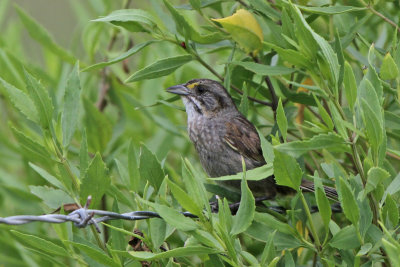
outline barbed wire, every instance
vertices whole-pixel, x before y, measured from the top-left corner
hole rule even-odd
[[[15,225],[20,225],[38,221],[42,222],[51,223],[58,223],[73,222],[76,227],[80,228],[84,228],[89,225],[93,224],[98,232],[100,233],[100,229],[98,223],[107,221],[112,220],[120,219],[133,221],[154,218],[161,218],[159,214],[155,212],[149,211],[135,211],[121,214],[119,213],[101,210],[88,209],[91,202],[91,196],[89,196],[85,205],[85,206],[74,211],[67,215],[59,214],[48,214],[36,216],[37,215],[24,215],[5,217],[4,218],[0,217],[0,224]],[[183,215],[187,217],[197,218],[197,216],[188,212],[182,212]],[[98,218],[94,218],[95,215],[103,216]]]
[[[126,213],[119,213],[101,210],[89,209],[92,198],[89,196],[86,203],[83,207],[76,210],[67,215],[59,214],[31,215],[22,215],[0,218],[0,224],[17,225],[27,224],[33,222],[60,223],[73,222],[76,227],[83,228],[93,224],[98,232],[101,233],[98,223],[107,221],[120,219],[133,221],[154,218],[162,218],[158,213],[150,211],[134,211]],[[277,206],[268,207],[266,208],[279,213],[285,213],[285,208]],[[333,212],[342,212],[342,210],[339,203],[335,203],[339,205],[332,204],[331,208]],[[239,208],[240,202],[229,205],[231,212],[236,213],[237,209]],[[197,216],[189,212],[181,212],[185,217],[198,218]],[[218,212],[217,202],[214,203],[210,203],[211,205],[212,212]],[[256,203],[268,199],[264,197],[255,198]],[[318,212],[318,208],[312,205],[311,209],[311,213]],[[103,216],[98,218],[94,218],[95,215]]]

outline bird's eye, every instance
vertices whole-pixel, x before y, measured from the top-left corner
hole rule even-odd
[[[206,92],[206,90],[204,86],[200,85],[196,87],[197,93],[200,94],[204,94],[202,93]]]

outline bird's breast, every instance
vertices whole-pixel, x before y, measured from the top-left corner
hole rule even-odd
[[[216,177],[234,174],[241,171],[241,156],[236,152],[231,149],[225,144],[224,137],[226,133],[226,126],[223,120],[202,118],[188,120],[188,134],[198,153],[202,166],[210,177]]]

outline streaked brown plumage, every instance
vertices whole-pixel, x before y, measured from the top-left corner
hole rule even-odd
[[[205,79],[195,79],[183,84],[169,87],[167,91],[181,96],[186,108],[188,119],[188,130],[189,136],[195,147],[199,155],[202,166],[210,177],[216,177],[235,174],[242,171],[242,155],[245,160],[247,170],[266,164],[262,154],[261,146],[259,137],[254,125],[245,118],[237,109],[232,99],[225,88],[219,83],[213,80]],[[278,193],[283,193],[292,192],[289,188],[276,185],[273,177],[269,177],[259,181],[248,181],[249,186],[254,195],[272,198]],[[223,181],[224,185],[237,190],[240,189],[240,180]],[[301,186],[304,190],[313,191],[314,187],[313,183],[303,179]],[[336,197],[336,191],[332,188],[325,187],[325,190],[328,196]]]

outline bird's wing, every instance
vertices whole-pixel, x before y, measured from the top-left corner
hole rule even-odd
[[[253,124],[246,119],[242,116],[237,116],[231,120],[226,123],[226,133],[224,137],[224,141],[228,144],[229,147],[233,149],[239,153],[244,157],[257,161],[261,163],[265,163],[262,153],[259,136]]]

